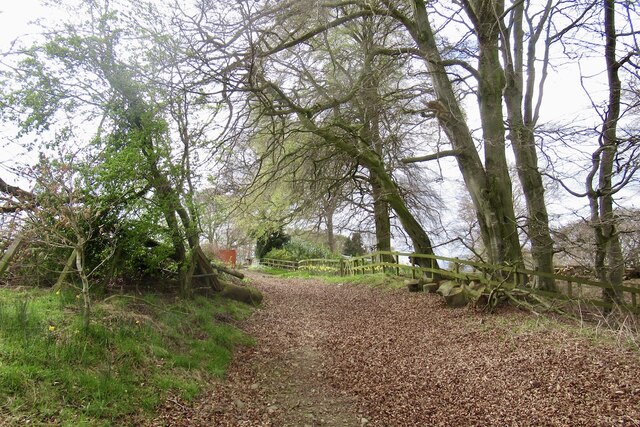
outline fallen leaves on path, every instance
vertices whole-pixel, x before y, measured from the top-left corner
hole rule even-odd
[[[329,285],[310,280],[276,279],[265,276],[254,276],[255,284],[265,295],[264,307],[253,315],[243,327],[258,340],[256,346],[240,350],[236,355],[228,376],[197,402],[189,404],[174,398],[168,400],[156,421],[157,425],[312,426],[522,425],[594,426],[601,425],[640,425],[640,354],[620,348],[591,342],[574,330],[540,324],[529,314],[514,311],[493,315],[480,314],[471,310],[447,308],[435,295],[380,290],[356,285]]]

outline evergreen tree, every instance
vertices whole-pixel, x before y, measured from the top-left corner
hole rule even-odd
[[[365,252],[362,242],[361,234],[357,232],[353,234],[346,240],[343,251],[343,254],[349,256],[358,256],[364,254]]]

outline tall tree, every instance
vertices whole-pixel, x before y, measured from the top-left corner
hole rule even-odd
[[[386,152],[381,153],[380,117],[381,109],[377,105],[383,96],[376,93],[380,86],[378,72],[374,66],[378,54],[371,45],[373,33],[367,28],[365,32],[359,31],[353,36],[360,44],[365,43],[364,50],[361,45],[356,55],[347,56],[344,62],[336,62],[335,57],[343,52],[335,52],[329,44],[312,43],[310,47],[299,43],[271,46],[271,39],[255,46],[259,59],[251,64],[250,90],[256,95],[269,115],[288,118],[298,133],[310,132],[319,137],[336,152],[356,160],[369,174],[372,183],[379,195],[377,202],[388,203],[412,240],[416,251],[433,254],[432,243],[422,226],[408,208],[398,184],[394,181],[384,159]],[[387,224],[378,221],[377,230],[388,229],[388,208],[382,204],[377,216]],[[360,114],[354,115],[350,107],[354,105]],[[389,238],[385,237],[383,245],[387,248]],[[278,74],[278,69],[287,71]]]
[[[584,179],[584,192],[572,190],[565,180],[558,180],[568,192],[577,197],[586,197],[589,203],[590,213],[589,221],[594,235],[594,269],[598,280],[612,284],[614,289],[603,289],[603,298],[608,301],[620,301],[621,294],[616,288],[622,284],[624,273],[624,257],[620,236],[620,217],[615,213],[616,198],[633,180],[639,168],[640,152],[637,145],[638,131],[629,122],[625,123],[625,116],[638,113],[637,88],[638,78],[638,41],[634,23],[638,18],[636,8],[626,3],[613,0],[602,0],[593,3],[594,15],[591,25],[586,25],[577,32],[572,41],[574,46],[581,50],[582,55],[589,60],[596,58],[602,62],[605,75],[606,98],[600,103],[585,85],[588,78],[582,77],[583,86],[591,99],[594,110],[602,120],[599,130],[592,127],[578,131],[572,129],[571,133],[579,137],[586,150],[596,147],[587,155],[589,164],[584,169],[586,175],[577,175]],[[604,45],[583,41],[604,36]]]
[[[115,158],[127,153],[139,162],[134,168],[122,169],[120,174],[107,174],[98,185],[102,188],[112,188],[120,183],[143,182],[152,192],[150,208],[157,208],[162,214],[170,241],[173,246],[181,293],[189,295],[194,274],[200,276],[202,281],[220,291],[221,285],[199,245],[199,231],[193,199],[194,187],[192,180],[195,174],[191,161],[198,156],[194,151],[206,141],[203,130],[213,119],[206,119],[204,125],[194,125],[200,118],[208,116],[203,110],[195,112],[194,93],[199,82],[179,58],[188,56],[180,42],[166,35],[170,33],[162,24],[168,22],[152,4],[143,5],[132,14],[124,13],[107,2],[83,2],[73,20],[61,29],[50,33],[48,40],[20,53],[27,58],[20,64],[29,72],[16,75],[16,80],[21,87],[11,92],[6,99],[17,101],[11,107],[21,112],[14,115],[21,124],[23,132],[46,129],[55,123],[56,115],[65,112],[76,112],[73,125],[80,121],[90,122],[100,116],[92,148]],[[34,79],[46,83],[31,88],[29,83]]]
[[[629,163],[620,165],[620,149],[625,143],[618,135],[618,128],[621,116],[622,90],[620,75],[623,67],[638,55],[637,43],[633,43],[636,49],[624,53],[623,58],[618,58],[617,40],[621,33],[616,25],[616,0],[602,0],[603,19],[602,30],[605,37],[604,56],[607,77],[608,95],[598,142],[598,147],[592,156],[592,168],[586,180],[587,194],[591,211],[591,221],[596,242],[595,261],[595,269],[599,280],[613,284],[614,289],[603,289],[604,299],[610,301],[620,301],[621,294],[616,287],[622,284],[624,273],[624,260],[619,233],[619,220],[614,211],[614,196],[638,170],[637,164]],[[615,175],[622,175],[622,179],[615,183]],[[628,12],[628,6],[622,4],[621,8]],[[637,64],[630,62],[632,68],[637,69]],[[635,32],[626,36],[636,37]]]

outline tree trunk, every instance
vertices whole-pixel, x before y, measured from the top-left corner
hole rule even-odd
[[[168,226],[171,239],[174,250],[174,256],[178,268],[179,292],[181,296],[186,297],[191,296],[191,284],[188,272],[190,263],[187,256],[187,251],[185,247],[177,219],[175,215],[175,211],[163,205],[164,216]],[[161,198],[161,204],[166,206],[166,201],[164,204]],[[158,197],[162,197],[162,195],[159,191]]]
[[[69,257],[53,288],[54,291],[57,291],[61,289],[70,271],[73,266],[77,261],[76,248],[71,253]]]
[[[342,136],[335,135],[332,131],[317,126],[310,118],[303,114],[298,114],[298,118],[306,129],[323,138],[342,152],[358,158],[361,163],[378,182],[383,193],[389,205],[394,211],[413,243],[415,252],[423,254],[434,255],[432,244],[426,232],[407,207],[398,187],[385,168],[380,156],[372,150],[370,146],[358,138],[354,141],[350,141]],[[417,259],[420,266],[438,269],[439,265],[435,259]]]
[[[537,168],[537,157],[533,134],[528,130],[522,129],[528,136],[515,136],[512,142],[517,164],[519,178],[522,186],[526,202],[528,214],[527,223],[528,234],[531,241],[531,252],[534,270],[550,274],[554,274],[553,257],[553,241],[550,233],[548,215],[545,202],[543,181]],[[557,291],[555,281],[551,278],[544,278],[536,276],[534,280],[534,287],[549,291]],[[518,131],[512,130],[512,134]]]
[[[22,244],[24,237],[22,234],[18,234],[11,244],[7,249],[0,260],[0,276],[5,272],[12,260],[15,255]]]
[[[363,71],[363,80],[361,92],[361,118],[363,125],[360,132],[361,139],[382,159],[384,154],[384,149],[380,131],[381,102],[379,92],[379,79],[377,75],[380,71],[376,69],[374,62],[375,56],[371,53],[375,46],[374,36],[375,36],[371,17],[364,17],[362,27],[362,37],[360,44],[364,58]],[[369,181],[374,208],[374,217],[377,251],[391,251],[391,227],[389,205],[382,187],[379,182],[377,174],[371,174]],[[383,255],[381,259],[385,262],[394,262],[390,255]]]
[[[409,32],[418,45],[431,76],[433,86],[437,99],[428,104],[455,150],[460,153],[456,158],[466,186],[469,192],[475,208],[483,241],[485,245],[490,263],[497,264],[505,263],[518,265],[522,263],[522,256],[518,238],[511,192],[511,185],[504,153],[504,131],[502,127],[502,107],[501,103],[502,87],[502,75],[497,54],[497,40],[490,27],[496,23],[476,29],[481,46],[479,67],[480,107],[485,143],[485,153],[486,171],[483,165],[468,127],[439,52],[423,0],[414,0],[415,23],[407,25]]]
[[[331,252],[335,252],[335,247],[334,228],[333,219],[335,211],[335,203],[331,200],[325,201],[325,207],[324,211],[326,223],[327,244]]]
[[[613,210],[614,205],[612,180],[614,172],[614,166],[617,156],[617,126],[620,115],[621,89],[621,84],[618,73],[621,64],[616,57],[615,0],[603,0],[604,16],[605,48],[605,58],[607,69],[609,96],[605,118],[602,126],[600,146],[593,155],[593,169],[587,180],[587,191],[590,200],[592,224],[596,240],[595,268],[599,280],[604,281],[612,285],[614,289],[603,289],[603,299],[607,302],[620,302],[622,297],[618,287],[622,285],[624,274],[624,261],[617,228],[618,222]],[[598,174],[598,187],[597,192],[592,188],[596,170]]]
[[[89,290],[89,283],[84,267],[84,248],[85,242],[81,239],[78,243],[75,250],[76,260],[76,266],[81,279],[82,287],[81,293],[83,298],[83,326],[85,330],[88,329],[90,323],[91,305]]]
[[[224,287],[223,283],[219,280],[218,275],[211,264],[211,263],[204,253],[199,245],[193,249],[194,255],[194,265],[198,274],[205,279],[205,283],[215,291],[218,292],[222,291]]]
[[[386,170],[379,156],[372,152],[360,153],[362,164],[366,167],[379,184],[387,202],[396,214],[403,228],[412,241],[416,253],[431,255],[435,255],[430,238],[422,226],[408,208],[397,185]],[[438,269],[439,267],[437,260],[431,259],[420,258],[415,260],[420,266],[429,268]]]
[[[397,185],[393,181],[390,176],[385,174],[384,176],[379,176],[387,195],[387,201],[398,217],[405,231],[411,239],[416,253],[431,255],[435,255],[431,241],[423,227],[415,218],[408,208],[398,189]],[[436,269],[440,269],[437,260],[432,259],[417,258],[416,263],[421,266]]]
[[[524,39],[523,22],[524,2],[514,5],[512,24],[513,32],[513,52],[508,52],[509,40],[504,40],[502,44],[505,67],[506,81],[504,96],[507,109],[509,130],[519,178],[523,191],[528,213],[527,224],[528,235],[531,241],[531,252],[534,270],[553,274],[553,241],[550,233],[548,215],[545,202],[543,181],[538,168],[538,161],[534,136],[534,129],[537,119],[533,113],[533,102],[535,78],[535,48],[548,13],[544,15],[535,32],[529,35],[527,54],[527,90],[524,94]],[[545,278],[534,276],[534,288],[550,291],[557,291],[553,278]]]
[[[603,148],[599,176],[599,186],[601,197],[599,217],[602,228],[602,234],[606,242],[605,248],[607,261],[608,281],[615,289],[603,289],[605,300],[620,302],[622,294],[617,289],[622,283],[624,275],[624,262],[617,228],[618,222],[613,210],[613,194],[612,181],[614,165],[617,155],[618,140],[617,135],[617,126],[620,115],[621,91],[621,84],[618,72],[621,65],[616,56],[615,0],[603,0],[605,33],[606,38],[605,51],[609,89],[609,98],[607,112],[602,130],[602,142]]]
[[[389,205],[382,189],[375,176],[370,176],[370,182],[372,190],[373,201],[376,238],[376,251],[391,251],[391,223],[390,218]],[[389,262],[389,255],[385,255],[382,259],[386,262]]]
[[[107,55],[103,58],[100,65],[106,79],[114,90],[118,92],[126,101],[124,109],[126,119],[129,125],[139,136],[143,137],[141,151],[147,161],[148,173],[148,181],[155,191],[158,201],[168,227],[178,266],[179,280],[179,290],[181,295],[188,297],[192,295],[192,279],[194,275],[201,276],[213,288],[217,290],[222,289],[215,272],[204,255],[199,245],[199,236],[194,217],[194,208],[190,213],[183,205],[180,198],[181,192],[174,188],[169,178],[158,166],[158,154],[154,142],[154,138],[159,137],[153,129],[156,124],[154,117],[148,114],[151,110],[139,95],[135,85],[130,76],[121,72],[119,67],[115,62],[115,58]],[[181,132],[181,137],[185,146],[185,154],[188,161],[188,151],[190,142],[187,135]],[[188,178],[189,188],[186,197],[189,202],[192,198],[190,192],[194,191]],[[187,177],[190,172],[188,162],[183,171]],[[184,243],[185,237],[191,252],[189,257]],[[107,54],[113,54],[113,50],[110,46]]]

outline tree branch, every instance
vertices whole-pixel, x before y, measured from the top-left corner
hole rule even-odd
[[[406,158],[401,160],[402,163],[407,164],[436,160],[445,157],[457,156],[461,154],[461,150],[452,149],[454,150],[447,150],[423,156]]]
[[[21,201],[34,201],[35,197],[32,193],[21,189],[21,188],[7,184],[1,177],[0,180],[0,192],[10,195]]]

